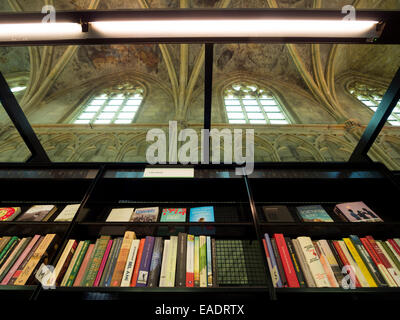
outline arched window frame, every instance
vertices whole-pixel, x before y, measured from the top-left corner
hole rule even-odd
[[[105,125],[110,124],[130,124],[135,122],[143,104],[145,96],[145,88],[141,85],[137,83],[123,83],[125,84],[116,85],[111,88],[98,91],[90,97],[72,120],[72,124],[101,124]]]
[[[350,94],[365,107],[366,107],[375,113],[377,111],[378,107],[382,100],[383,96],[385,93],[385,88],[378,88],[375,86],[371,86],[367,84],[356,81],[348,84],[347,89]],[[400,126],[400,103],[398,103],[391,115],[388,119],[388,122],[393,126]]]
[[[283,107],[281,102],[271,90],[260,88],[257,84],[236,83],[227,87],[224,91],[224,95],[223,99],[226,118],[230,124],[272,124],[287,125],[291,123],[290,118]]]

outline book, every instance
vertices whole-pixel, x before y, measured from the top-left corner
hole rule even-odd
[[[144,244],[141,262],[139,270],[137,282],[136,287],[146,287],[147,285],[150,268],[154,247],[155,238],[151,236],[146,236],[145,244]]]
[[[207,287],[207,255],[206,240],[206,236],[200,236],[199,239],[199,263],[200,283],[200,287]]]
[[[318,243],[319,248],[321,252],[326,258],[331,268],[335,278],[338,284],[340,284],[345,276],[342,273],[342,268],[341,268],[337,258],[336,258],[335,254],[332,250],[332,249],[327,240],[319,240]]]
[[[35,273],[41,262],[47,264],[49,255],[50,257],[51,255],[50,251],[56,250],[58,246],[57,243],[57,239],[56,234],[47,234],[34,253],[16,280],[14,285],[23,285],[28,284],[33,277]]]
[[[308,206],[302,206],[296,207],[298,214],[300,218],[303,222],[334,222],[333,220],[321,205],[310,205]]]
[[[327,258],[321,249],[321,248],[318,242],[317,241],[313,241],[314,246],[316,250],[318,256],[323,267],[328,278],[329,284],[330,282],[330,287],[334,287],[335,288],[339,287],[339,285],[336,279],[332,269],[329,263]]]
[[[369,284],[363,273],[351,254],[347,246],[346,245],[345,241],[339,239],[338,243],[342,250],[342,251],[346,257],[347,261],[348,261],[350,266],[352,267],[355,272],[356,277],[361,287],[369,287]]]
[[[385,249],[384,244],[383,242],[377,240],[376,243],[377,245],[380,249],[383,254],[386,258],[389,264],[391,270],[393,270],[391,273],[393,278],[398,286],[400,286],[400,270],[399,270],[389,254]]]
[[[272,238],[271,240],[270,238],[272,250],[274,255],[278,270],[279,275],[282,283],[282,287],[287,287],[288,285],[287,281],[283,267],[282,261],[278,250],[277,247],[276,242],[274,238]]]
[[[0,208],[0,222],[3,221],[11,221],[15,219],[21,212],[21,208],[19,207],[3,207],[5,208]]]
[[[50,217],[50,216],[56,212],[57,208],[56,206],[52,205],[35,205],[30,208],[25,212],[17,218],[17,221],[34,221],[32,222],[47,221]]]
[[[394,253],[390,248],[390,247],[387,242],[383,241],[378,241],[386,253],[388,259],[391,264],[395,269],[398,274],[400,274],[400,262]]]
[[[100,265],[99,270],[96,277],[93,285],[94,287],[98,287],[100,283],[107,261],[108,260],[111,249],[112,248],[113,240],[109,240],[107,245],[106,250],[104,254]]]
[[[145,223],[152,222],[157,222],[158,217],[159,213],[159,207],[153,207],[149,208],[139,208],[135,210],[131,218],[131,222],[147,222]]]
[[[200,241],[199,236],[195,236],[195,240],[194,245],[195,248],[194,253],[194,287],[200,287],[200,250]]]
[[[70,263],[65,273],[60,286],[64,287],[66,284],[71,274],[71,272],[76,261],[83,246],[84,242],[85,241],[80,241],[77,247]]]
[[[212,263],[213,271],[213,282],[212,286],[215,287],[219,286],[218,285],[218,280],[217,275],[218,277],[217,270],[217,262],[216,264],[217,259],[216,246],[216,241],[215,239],[211,239],[211,251],[212,261],[214,261],[213,265]]]
[[[306,262],[309,267],[310,272],[314,280],[316,287],[331,287],[327,276],[318,256],[315,248],[310,237],[298,237],[297,240],[300,246],[300,248],[303,252]]]
[[[160,275],[159,287],[168,287],[168,281],[167,283],[168,273],[168,266],[169,252],[170,240],[165,240],[164,243],[164,247],[162,261]]]
[[[14,264],[28,244],[31,240],[33,238],[29,237],[27,238],[23,238],[18,244],[5,262],[0,269],[0,282],[2,281]]]
[[[0,243],[0,254],[11,239],[11,237],[10,236],[6,236],[6,237],[1,238]]]
[[[289,287],[294,288],[298,288],[300,287],[292,261],[284,238],[283,234],[274,234],[274,237],[276,244],[282,263],[285,274],[288,284]]]
[[[213,264],[212,260],[211,243],[211,237],[209,236],[208,235],[206,239],[207,257],[207,285],[208,287],[212,287],[213,285],[213,268],[212,264]]]
[[[134,209],[135,208],[116,208],[112,209],[108,216],[106,220],[106,222],[130,222],[131,219],[133,215]]]
[[[83,241],[81,249],[79,251],[75,261],[71,263],[73,266],[70,273],[67,278],[65,283],[64,286],[70,287],[74,285],[75,280],[77,276],[81,266],[89,247],[90,243],[90,241]]]
[[[307,286],[312,288],[317,286],[316,285],[312,275],[309,267],[307,263],[306,262],[304,254],[297,239],[292,239],[292,242],[296,253],[298,258],[299,258],[299,263],[303,272],[304,278],[307,285]]]
[[[214,215],[214,208],[213,206],[210,206],[206,207],[201,207],[191,208],[190,211],[190,222],[196,222],[200,223],[205,222],[215,222]]]
[[[347,282],[347,285],[353,285],[357,288],[358,288],[362,287],[356,275],[355,269],[352,267],[350,262],[342,249],[342,248],[339,242],[339,241],[334,240],[336,241],[332,241],[332,245],[333,245],[342,263],[343,267],[342,272],[347,275],[343,279],[344,281],[347,276],[351,277],[346,281],[350,280],[352,282],[350,283]],[[342,281],[341,286],[344,287],[345,283],[346,282]]]
[[[295,222],[295,221],[292,215],[287,207],[279,205],[280,206],[263,206],[262,208],[264,215],[265,218],[267,222]]]
[[[356,202],[337,204],[335,208],[335,212],[344,216],[348,221],[353,222],[383,222],[383,220],[363,202],[359,201],[361,202]]]
[[[80,206],[80,204],[72,204],[65,206],[65,207],[61,212],[55,219],[54,221],[57,222],[69,222],[73,220]]]
[[[54,285],[59,286],[62,281],[62,279],[75,252],[76,248],[78,244],[76,240],[70,239],[65,247],[63,252],[54,269],[53,275],[54,275],[53,281],[54,279],[55,283],[48,283],[45,285],[50,286]]]
[[[296,274],[300,287],[306,287],[306,285],[303,273],[300,267],[299,260],[299,259],[296,254],[293,243],[292,242],[290,239],[291,238],[284,237],[287,247],[293,266],[296,273]]]
[[[264,235],[265,246],[265,250],[267,258],[267,263],[269,263],[269,269],[272,281],[273,287],[278,288],[282,287],[282,283],[280,279],[278,268],[276,262],[272,248],[272,247],[268,233]]]
[[[160,277],[161,266],[161,262],[163,250],[163,244],[164,246],[163,239],[160,237],[156,237],[155,240],[152,259],[151,261],[150,268],[148,283],[148,287],[157,287],[159,277]]]
[[[133,239],[132,242],[129,252],[128,256],[127,261],[123,275],[122,281],[121,282],[121,287],[129,287],[131,282],[135,264],[140,243],[140,239]]]
[[[178,237],[176,236],[171,236],[170,239],[170,244],[168,260],[167,277],[168,287],[174,287],[175,285],[176,270],[177,258],[178,241]]]
[[[0,267],[5,263],[10,255],[11,255],[13,251],[20,241],[21,240],[17,237],[12,237],[11,239],[3,250],[1,254],[0,255]]]
[[[131,281],[131,287],[136,287],[137,281],[141,263],[142,256],[144,248],[145,243],[145,239],[141,239],[140,242],[136,260],[134,270]]]
[[[194,235],[188,235],[187,238],[187,245],[186,266],[186,287],[194,287],[194,266],[195,246],[195,239]]]
[[[160,222],[186,222],[186,208],[164,208],[162,212]]]
[[[94,248],[95,244],[91,244],[89,245],[84,257],[74,281],[73,284],[74,287],[80,287],[85,273],[88,267],[88,265],[90,258],[92,255]],[[68,287],[68,283],[67,281],[67,285]]]
[[[115,248],[111,247],[114,249],[113,254],[107,262],[106,267],[107,269],[103,272],[104,274],[104,281],[103,279],[103,275],[99,285],[106,287],[110,287],[111,285],[112,278],[116,266],[119,253],[120,250],[122,245],[123,239],[124,238],[120,237],[115,240],[116,244]]]
[[[185,233],[179,233],[178,236],[178,243],[177,262],[175,284],[176,287],[185,287],[186,285],[186,265],[187,261],[186,257],[187,253],[187,234]]]
[[[125,268],[129,253],[131,245],[132,245],[132,241],[136,239],[136,235],[135,232],[130,231],[126,231],[124,235],[123,241],[121,247],[117,260],[117,263],[115,267],[110,286],[114,287],[119,286],[120,286]]]

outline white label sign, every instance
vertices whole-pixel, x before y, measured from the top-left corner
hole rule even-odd
[[[145,168],[143,177],[146,178],[194,178],[194,168]]]

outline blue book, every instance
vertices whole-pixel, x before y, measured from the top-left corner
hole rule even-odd
[[[270,238],[268,234],[265,234],[265,238],[267,246],[268,251],[270,256],[272,270],[270,270],[271,275],[274,286],[276,286],[278,288],[282,288],[283,286],[279,273],[277,264],[272,246],[272,244]]]
[[[207,222],[215,222],[214,213],[214,208],[213,206],[209,206],[207,207],[201,207],[191,208],[190,211],[190,217],[189,221],[192,222],[200,223]],[[192,234],[197,235],[210,235],[215,234],[215,228],[210,226],[211,227],[191,227],[189,232]]]
[[[302,221],[307,222],[334,222],[333,220],[328,214],[322,206],[318,205],[310,205],[308,206],[301,206],[296,208],[300,217]]]
[[[211,244],[211,240],[210,236],[207,236],[206,240],[207,256],[207,285],[208,287],[212,287],[213,283],[213,278],[212,265],[212,261]]]
[[[136,287],[146,287],[150,270],[155,240],[155,238],[150,236],[146,236],[145,244],[144,244],[142,256],[137,280]]]
[[[105,282],[105,286],[108,287],[111,285],[112,278],[117,261],[120,249],[121,249],[123,239],[122,238],[118,238],[117,241],[118,241],[113,257],[111,257],[111,263],[108,276]]]

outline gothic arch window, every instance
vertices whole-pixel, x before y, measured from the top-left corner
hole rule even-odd
[[[128,83],[128,84],[118,85],[110,89],[104,90],[93,97],[85,104],[81,111],[73,120],[73,124],[128,124],[133,123],[140,108],[144,97],[144,90],[142,86]]]
[[[260,89],[257,85],[235,84],[226,89],[224,95],[224,103],[227,117],[230,124],[289,124],[289,118],[285,113],[281,105],[272,92],[264,89]]]
[[[385,88],[379,88],[362,83],[358,82],[352,82],[348,87],[349,92],[365,106],[374,112],[376,112],[385,92]],[[400,102],[395,108],[388,120],[389,123],[394,126],[400,126]]]

